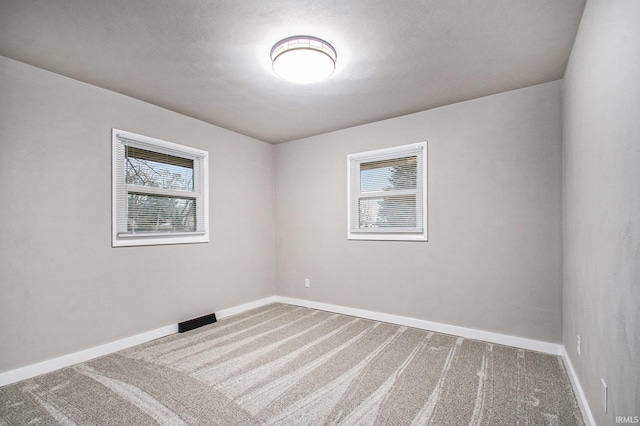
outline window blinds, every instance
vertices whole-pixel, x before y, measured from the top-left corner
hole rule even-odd
[[[404,234],[424,232],[424,187],[423,164],[424,158],[423,145],[412,145],[387,150],[351,155],[350,160],[350,233],[385,233]]]
[[[116,206],[114,210],[117,217],[117,238],[174,234],[203,234],[206,230],[203,163],[203,157],[193,154],[124,137],[117,135],[114,152],[116,164],[114,168],[116,189],[115,198]]]

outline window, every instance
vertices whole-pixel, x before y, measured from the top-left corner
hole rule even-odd
[[[208,152],[116,129],[112,130],[112,247],[208,242]]]
[[[370,240],[404,240],[427,241],[427,225],[426,221],[427,203],[426,189],[427,165],[427,143],[419,143],[348,155],[348,238]]]

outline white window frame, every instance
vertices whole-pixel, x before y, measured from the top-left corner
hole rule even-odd
[[[199,243],[209,243],[208,152],[198,149],[134,133],[113,128],[112,133],[112,247]],[[127,231],[127,199],[129,191],[147,193],[153,195],[161,195],[194,198],[196,202],[196,219],[197,227],[196,231],[174,232],[148,232],[138,233]],[[124,153],[127,145],[147,150],[194,160],[194,192],[177,191],[168,189],[152,188],[126,184]]]
[[[427,142],[411,144],[351,154],[347,156],[347,207],[348,213],[347,218],[348,240],[379,240],[402,241],[428,241],[427,200]],[[418,159],[417,178],[417,190],[393,191],[399,195],[404,192],[416,193],[417,215],[417,228],[409,230],[358,229],[359,217],[358,205],[360,199],[388,196],[390,192],[361,192],[360,183],[360,165],[367,162],[387,160],[416,155]]]

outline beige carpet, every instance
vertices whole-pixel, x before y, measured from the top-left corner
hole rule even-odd
[[[583,421],[565,370],[559,357],[379,322],[282,304],[271,304],[186,333],[174,335],[91,361],[0,388],[0,424],[127,425],[234,425],[314,425],[329,424],[352,425],[582,425]]]

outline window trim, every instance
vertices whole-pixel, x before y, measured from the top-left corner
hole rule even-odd
[[[209,243],[209,213],[208,152],[198,149],[130,132],[112,128],[112,247],[202,243]],[[119,227],[119,219],[122,214],[127,215],[127,196],[128,192],[125,181],[124,158],[121,153],[126,146],[131,146],[157,152],[194,160],[194,192],[187,192],[168,189],[161,189],[150,187],[138,187],[145,192],[152,195],[161,195],[194,198],[197,206],[202,206],[196,209],[196,223],[202,221],[201,229],[194,231],[172,232],[146,232],[142,233],[128,232],[124,233]]]
[[[427,198],[427,142],[416,143],[356,153],[347,155],[347,240],[409,241],[428,241]],[[361,192],[359,186],[359,174],[352,168],[357,167],[362,163],[405,157],[416,154],[421,157],[421,166],[418,170],[418,188],[414,190],[402,190],[394,191],[394,194],[401,195],[405,193],[415,193],[422,211],[422,226],[420,231],[409,231],[388,229],[384,230],[369,230],[353,229],[354,222],[352,214],[357,207],[353,202],[364,197],[365,193],[367,198],[375,198],[375,196],[389,195],[389,192]]]

